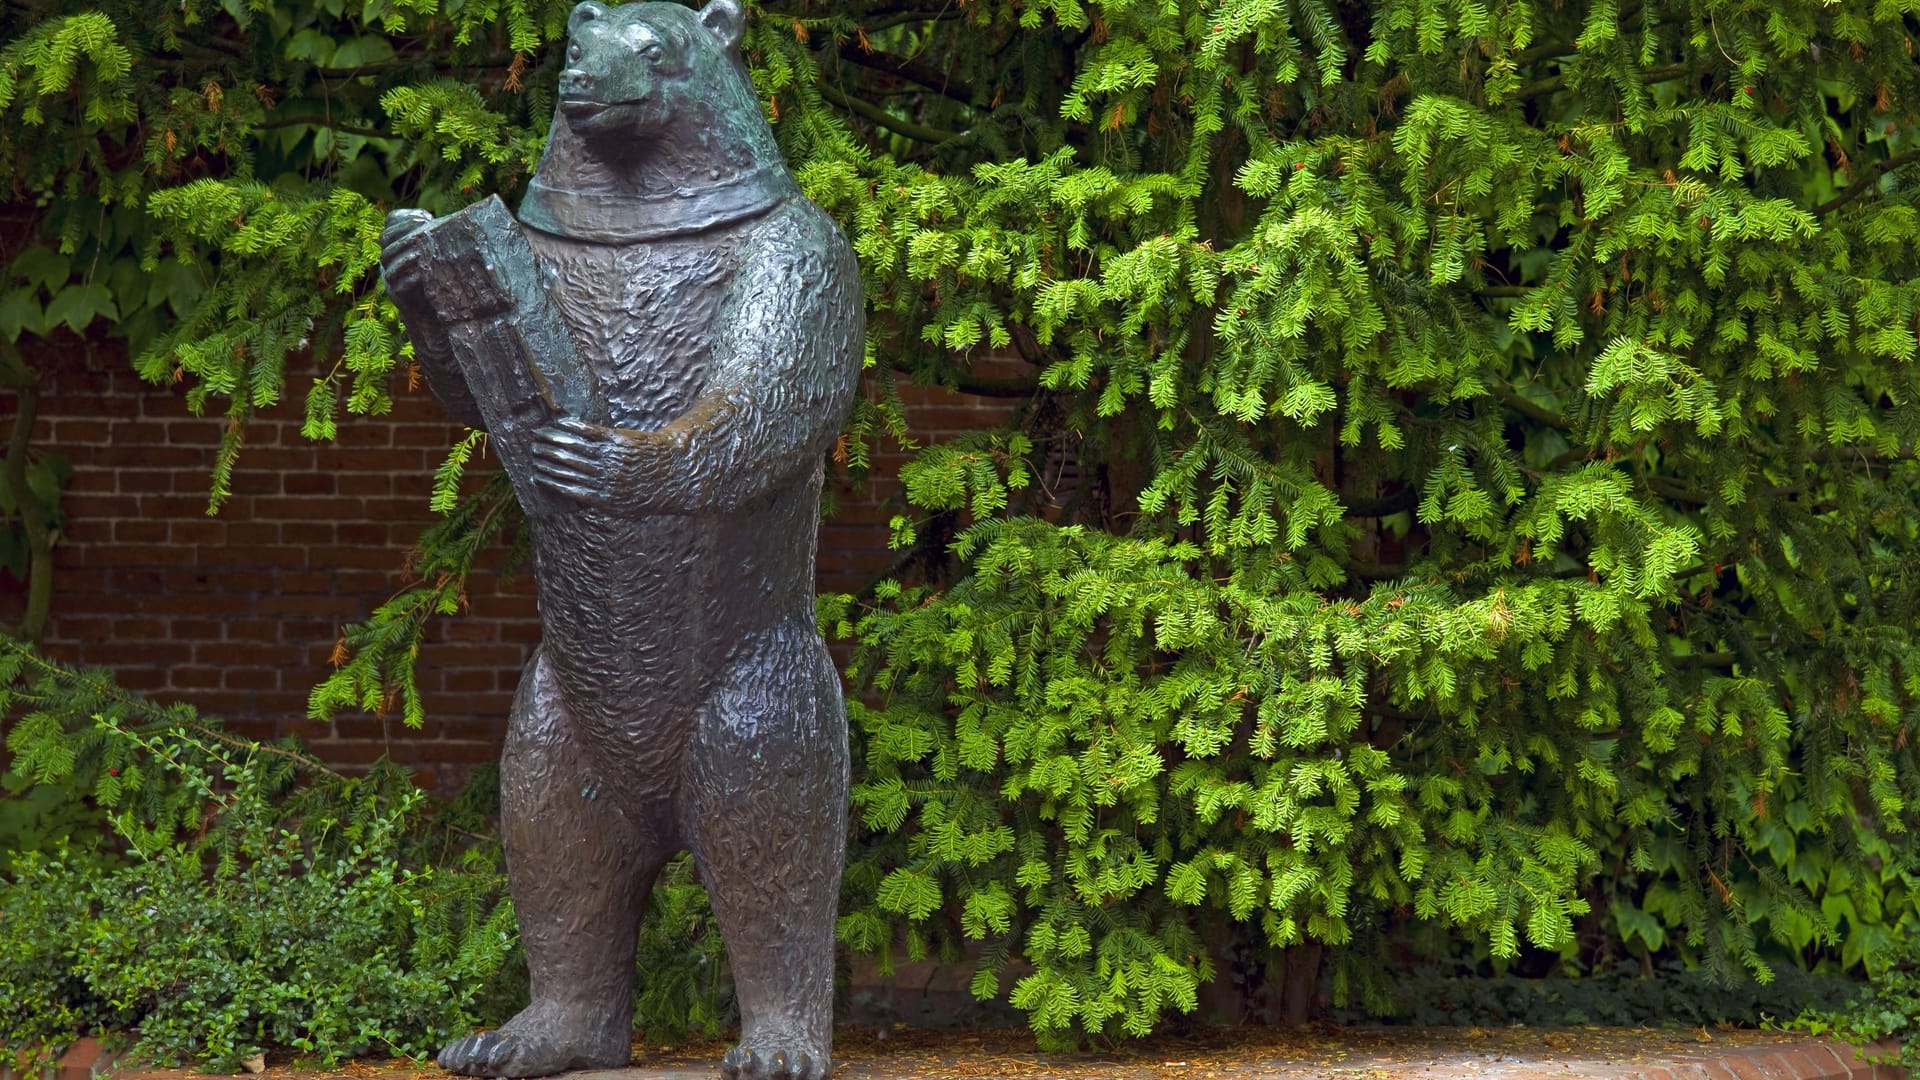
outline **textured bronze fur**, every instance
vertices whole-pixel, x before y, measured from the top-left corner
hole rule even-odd
[[[727,945],[743,1017],[742,1039],[722,1065],[727,1078],[817,1080],[829,1073],[834,921],[846,832],[848,757],[844,700],[811,608],[822,457],[845,418],[861,364],[863,311],[857,267],[844,235],[792,182],[736,54],[743,18],[734,0],[713,0],[701,11],[669,3],[577,7],[552,138],[517,223],[479,208],[463,222],[400,210],[389,220],[382,264],[432,386],[458,419],[487,426],[533,524],[543,638],[518,690],[502,762],[503,822],[511,885],[531,971],[532,1005],[497,1031],[460,1039],[440,1052],[441,1065],[467,1075],[521,1077],[629,1061],[636,925],[657,870],[676,851],[692,849]],[[540,370],[540,395],[514,391]]]

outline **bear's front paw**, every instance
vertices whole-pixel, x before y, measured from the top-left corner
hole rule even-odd
[[[743,1043],[729,1051],[722,1063],[722,1074],[725,1080],[826,1080],[832,1069],[827,1055],[796,1047],[752,1046]]]
[[[614,430],[573,418],[562,418],[555,425],[535,431],[532,452],[535,479],[548,490],[580,504],[603,509],[627,508],[642,493],[644,479],[657,475],[664,457],[665,443],[652,433]]]

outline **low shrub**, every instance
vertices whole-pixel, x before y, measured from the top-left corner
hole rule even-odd
[[[72,671],[0,636],[0,716],[8,716],[9,796],[0,803],[0,830],[14,844],[0,870],[0,1047],[42,1047],[42,1059],[82,1032],[137,1030],[134,1050],[154,1062],[230,1069],[268,1048],[288,1049],[327,1065],[360,1054],[424,1055],[469,1027],[500,1023],[526,1002],[526,976],[493,820],[499,805],[495,770],[487,765],[453,799],[431,800],[401,771],[383,764],[359,778],[338,774],[290,741],[270,746],[236,737],[186,705],[163,706],[123,691],[102,673]],[[738,1021],[724,950],[691,862],[682,857],[664,870],[640,932],[638,963],[645,975],[635,1005],[635,1024],[657,1038],[720,1034]]]
[[[163,708],[118,690],[103,676],[65,671],[8,641],[0,646],[0,708],[18,713],[7,739],[16,777],[99,810],[115,843],[88,853],[70,836],[48,837],[49,850],[17,852],[0,880],[0,1045],[57,1047],[87,1029],[138,1027],[136,1051],[157,1062],[232,1068],[269,1047],[289,1047],[329,1063],[360,1053],[422,1054],[489,1016],[490,1005],[505,996],[496,983],[517,943],[498,854],[490,840],[447,843],[457,815],[434,816],[405,774],[383,767],[362,778],[338,775],[290,745],[271,746],[237,738],[183,706]]]

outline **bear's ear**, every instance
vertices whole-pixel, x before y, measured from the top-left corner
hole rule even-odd
[[[570,33],[576,31],[580,25],[593,20],[606,17],[610,13],[608,8],[594,0],[585,0],[575,7],[570,15],[568,28]]]
[[[731,52],[739,47],[744,35],[745,14],[737,0],[710,0],[698,13],[699,22],[725,49]]]

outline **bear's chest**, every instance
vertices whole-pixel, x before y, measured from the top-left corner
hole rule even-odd
[[[737,235],[726,229],[687,239],[669,239],[618,245],[590,244],[534,233],[530,238],[538,258],[553,277],[550,286],[582,358],[594,369],[613,426],[647,430],[660,428],[686,411],[707,383],[714,324],[737,264]]]

